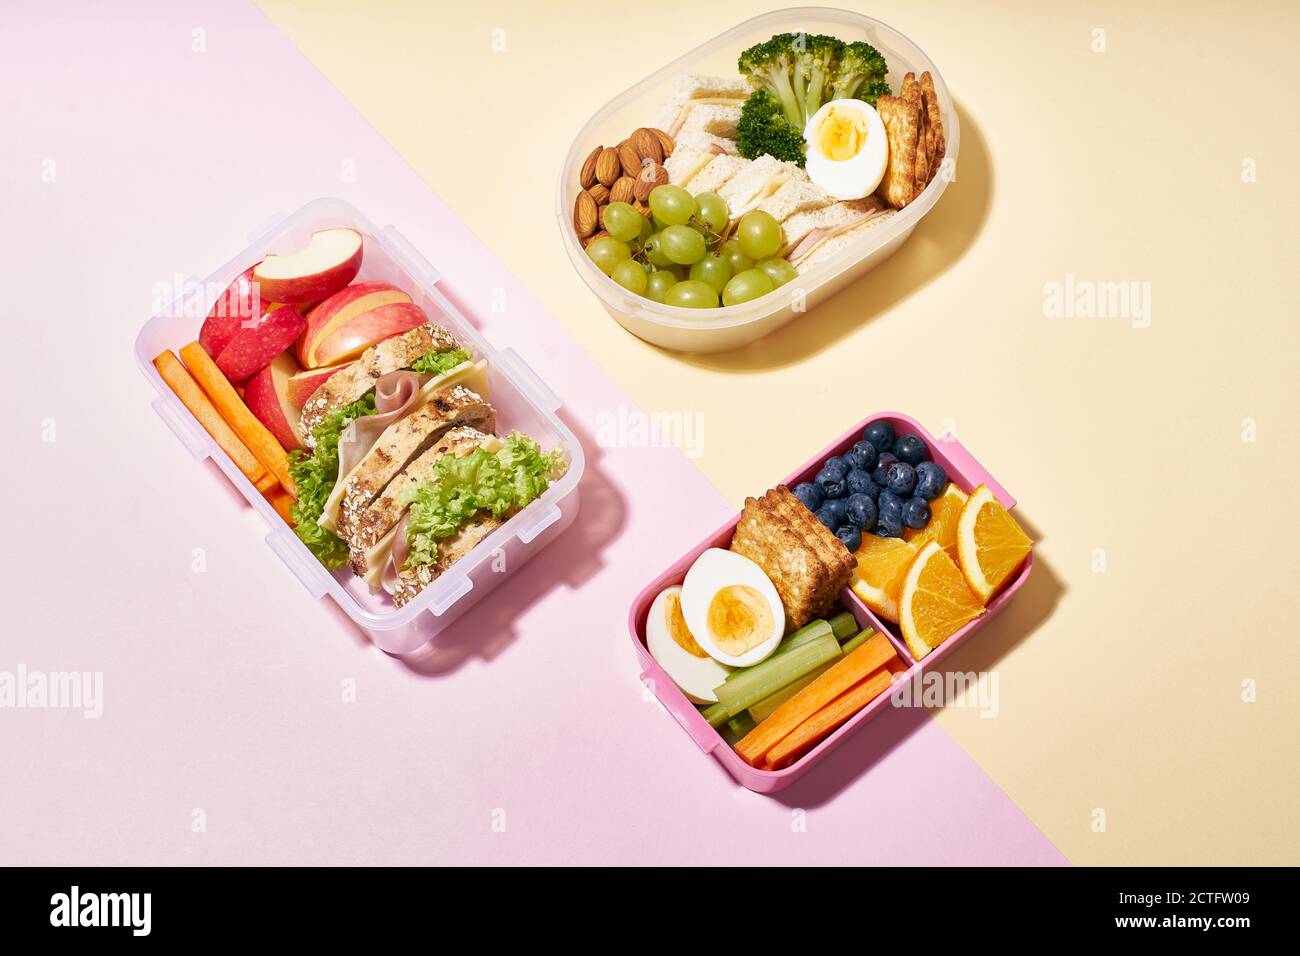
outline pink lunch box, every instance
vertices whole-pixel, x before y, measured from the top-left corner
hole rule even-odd
[[[886,707],[890,706],[891,694],[882,694],[791,766],[777,771],[760,770],[749,765],[730,747],[652,658],[646,646],[645,628],[649,609],[656,596],[666,587],[681,584],[690,566],[706,548],[729,546],[739,514],[693,548],[645,588],[634,600],[629,615],[629,628],[633,645],[643,668],[642,680],[704,754],[713,754],[741,785],[752,791],[768,793],[778,791],[795,782]],[[913,418],[889,411],[870,415],[782,482],[789,487],[812,479],[827,458],[844,453],[859,439],[868,424],[883,419],[889,421],[899,434],[910,432],[922,437],[936,462],[943,466],[950,480],[968,493],[981,484],[987,485],[999,502],[1010,510],[1016,502],[951,434],[937,440]],[[1033,560],[1031,553],[1017,573],[988,605],[985,613],[952,636],[920,662],[912,656],[896,625],[881,620],[847,587],[839,597],[840,608],[852,612],[860,627],[869,627],[886,635],[896,648],[899,658],[909,668],[898,680],[913,679],[923,667],[930,670],[1002,610],[1029,577]]]

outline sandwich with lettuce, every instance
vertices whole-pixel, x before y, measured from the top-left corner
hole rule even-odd
[[[488,400],[487,366],[447,330],[429,323],[370,347],[353,365],[331,376],[303,405],[301,424],[311,453],[294,452],[290,468],[300,493],[292,511],[297,535],[328,569],[347,565],[376,591],[385,589],[400,607],[499,526],[542,494],[567,466],[560,452],[545,452],[528,436],[515,432],[502,439],[496,435],[496,411]]]

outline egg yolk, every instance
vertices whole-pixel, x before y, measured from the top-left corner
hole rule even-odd
[[[817,130],[816,140],[820,151],[825,157],[833,161],[844,161],[852,159],[862,151],[868,135],[868,124],[860,112],[833,106],[827,112]]]
[[[721,589],[713,596],[708,607],[707,620],[709,631],[720,650],[729,655],[740,656],[769,639],[773,632],[773,618],[768,603],[756,589],[746,585],[731,585]]]
[[[708,654],[696,641],[686,625],[681,607],[680,596],[676,594],[671,594],[667,597],[666,617],[668,630],[671,637],[676,644],[689,654],[698,658],[707,658]]]

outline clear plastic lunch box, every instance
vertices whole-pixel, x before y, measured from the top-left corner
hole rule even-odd
[[[629,630],[633,646],[643,669],[641,678],[700,750],[713,755],[742,786],[757,792],[776,792],[795,782],[885,708],[891,706],[892,693],[887,692],[876,698],[795,763],[779,771],[760,770],[749,765],[730,747],[653,659],[646,646],[646,623],[651,603],[664,588],[682,583],[689,568],[702,552],[710,547],[728,548],[740,516],[736,516],[693,548],[646,587],[634,600],[629,613]],[[953,436],[937,440],[915,420],[899,413],[883,412],[869,416],[784,480],[787,488],[812,479],[827,458],[847,451],[860,437],[868,424],[882,419],[890,422],[898,433],[911,432],[925,440],[933,459],[943,466],[951,481],[968,493],[981,484],[987,485],[998,501],[1010,510],[1016,502]],[[913,679],[923,669],[932,669],[1000,612],[1024,584],[1032,570],[1032,553],[1016,574],[987,606],[986,612],[953,635],[919,662],[912,656],[896,625],[878,618],[848,587],[839,596],[840,609],[851,611],[862,628],[869,627],[887,636],[907,670],[895,682]]]
[[[135,353],[140,368],[159,394],[152,406],[195,459],[211,458],[269,526],[266,542],[315,600],[327,595],[382,649],[395,655],[417,651],[573,523],[579,508],[579,485],[584,469],[583,447],[557,414],[561,401],[512,348],[496,351],[439,288],[440,273],[391,225],[379,230],[355,208],[339,199],[319,199],[252,237],[250,246],[201,283],[186,282],[186,296],[150,319],[136,337]],[[345,226],[355,228],[365,236],[364,257],[358,280],[388,282],[406,291],[434,322],[454,332],[478,358],[488,359],[488,398],[497,410],[499,434],[519,429],[537,440],[544,449],[562,448],[569,459],[568,471],[539,498],[497,529],[402,608],[396,608],[386,594],[372,595],[366,583],[345,568],[332,572],[324,568],[161,379],[151,360],[165,350],[176,351],[194,339],[216,296],[239,274],[271,252],[300,249],[315,230]]]
[[[706,43],[649,76],[602,107],[579,132],[563,164],[557,191],[556,214],[565,250],[581,277],[620,325],[646,341],[673,350],[704,353],[732,350],[765,336],[828,298],[894,254],[938,200],[954,175],[959,148],[959,124],[953,100],[936,65],[906,36],[871,17],[832,8],[809,7],[784,9],[750,19]],[[916,200],[812,271],[764,297],[741,305],[702,311],[668,306],[629,293],[597,269],[587,256],[573,229],[573,211],[578,192],[581,166],[595,145],[616,145],[638,128],[651,124],[683,73],[735,76],[737,56],[748,47],[783,32],[825,33],[848,41],[865,40],[882,52],[890,66],[889,83],[897,91],[906,72],[931,72],[941,110],[947,146],[944,166]]]

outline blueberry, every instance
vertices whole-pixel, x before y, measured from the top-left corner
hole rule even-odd
[[[861,532],[859,528],[851,524],[845,524],[834,530],[835,535],[846,547],[851,552],[856,552],[861,544]]]
[[[917,436],[913,434],[904,434],[898,438],[893,447],[893,452],[897,459],[914,466],[925,460],[928,456],[928,451],[923,441]]]
[[[870,442],[864,440],[858,442],[841,457],[853,467],[869,473],[874,469],[878,456],[876,449]]]
[[[850,469],[851,465],[841,458],[837,457],[831,457],[824,462],[821,471],[831,475],[838,480],[842,480],[847,474]]]
[[[901,537],[903,525],[900,514],[892,512],[887,514],[883,512],[878,515],[877,523],[873,532],[877,537]]]
[[[916,481],[915,471],[911,465],[901,460],[890,465],[887,472],[887,489],[902,498],[911,497]]]
[[[845,477],[847,470],[841,475],[834,472],[828,472],[826,466],[818,473],[814,479],[815,484],[821,491],[825,499],[832,499],[841,498],[845,493]]]
[[[829,502],[816,511],[814,515],[818,521],[830,530],[834,531],[840,524],[839,516],[836,515]]]
[[[851,494],[846,500],[847,504],[846,517],[848,521],[857,527],[865,531],[870,530],[875,524],[877,511],[875,502],[867,494]]]
[[[923,529],[929,522],[931,515],[929,504],[926,500],[920,497],[914,497],[905,502],[903,507],[902,520],[907,527],[917,530]]]
[[[923,461],[915,467],[917,481],[915,489],[915,495],[928,501],[939,497],[946,487],[948,479],[942,466],[930,461]]]
[[[823,510],[829,509],[830,513],[836,518],[835,526],[837,527],[846,522],[848,503],[847,498],[839,498],[826,501],[823,505]]]
[[[903,499],[894,493],[886,489],[882,489],[876,501],[878,520],[888,514],[893,516],[901,522]]]
[[[871,443],[877,451],[892,449],[895,439],[895,432],[893,427],[888,421],[880,420],[869,425],[864,431],[863,439]]]
[[[821,506],[824,500],[823,492],[818,486],[810,482],[804,482],[795,486],[792,493],[809,511],[816,512]]]
[[[886,452],[879,455],[876,467],[872,473],[872,478],[875,483],[882,488],[887,486],[888,479],[887,475],[889,466],[898,460],[893,454]]]
[[[855,494],[864,494],[868,496],[874,501],[878,493],[878,487],[874,482],[868,472],[856,468],[851,470],[845,480],[847,494],[851,496]]]

